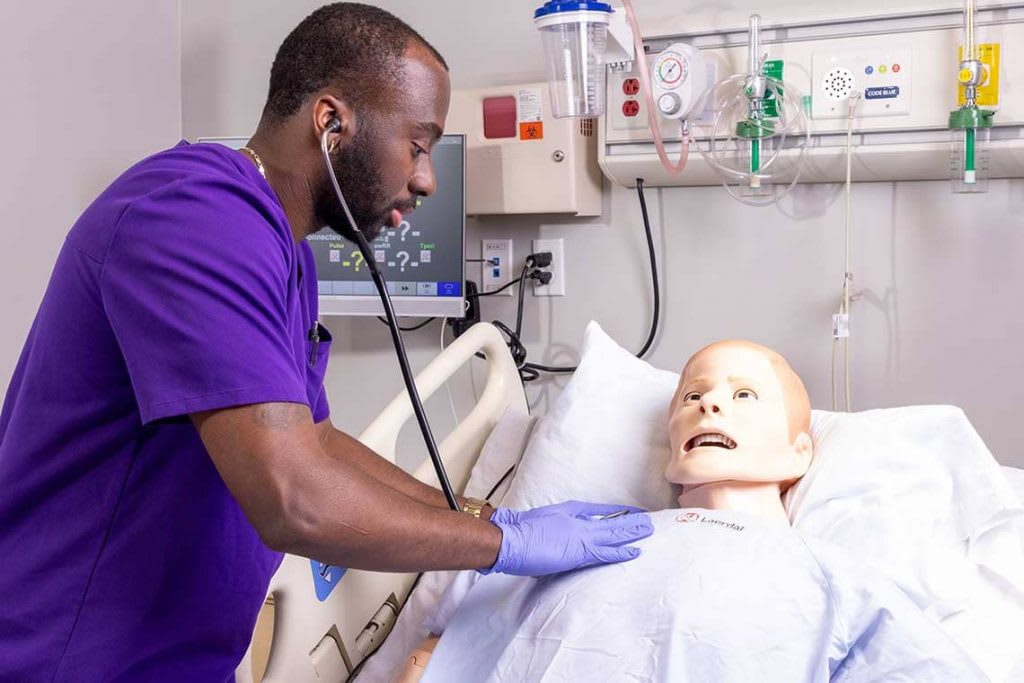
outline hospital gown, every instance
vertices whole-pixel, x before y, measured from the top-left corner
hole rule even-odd
[[[681,509],[654,513],[655,534],[641,543],[642,555],[632,562],[537,579],[496,575],[481,577],[458,605],[458,583],[448,593],[432,626],[444,632],[424,674],[423,683],[462,681],[486,682],[671,682],[829,681],[859,683],[880,681],[965,682],[988,680],[967,655],[897,589],[879,577],[869,576],[839,550],[807,541],[784,522],[728,511]]]

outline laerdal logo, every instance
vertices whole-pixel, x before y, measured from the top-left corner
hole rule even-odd
[[[697,522],[714,525],[737,531],[743,531],[745,527],[734,523],[715,519],[709,517],[703,516],[699,513],[695,512],[687,512],[679,515],[676,519],[677,523],[688,523]]]

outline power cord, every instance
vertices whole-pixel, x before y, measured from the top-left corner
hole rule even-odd
[[[643,358],[651,348],[658,330],[660,319],[661,300],[655,248],[644,191],[644,178],[636,178],[636,185],[644,226],[648,251],[652,284],[654,309],[650,329],[646,340],[639,352],[635,354],[638,358]],[[524,363],[524,369],[555,374],[567,374],[575,372],[578,366],[550,366],[534,363]]]
[[[418,324],[407,327],[403,327],[399,324],[399,329],[404,332],[420,330],[438,318],[434,317],[431,317]],[[377,316],[377,320],[386,325],[388,324],[385,318]]]

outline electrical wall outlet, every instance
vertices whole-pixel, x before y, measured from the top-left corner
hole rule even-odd
[[[562,296],[566,294],[563,238],[555,239],[537,239],[532,241],[532,253],[551,252],[552,256],[551,266],[543,269],[552,273],[552,278],[548,285],[541,285],[538,281],[534,281],[534,288],[533,292],[535,296]]]
[[[507,284],[513,279],[512,252],[512,239],[507,239],[481,240],[481,259],[495,260],[491,263],[487,262],[481,263],[482,273],[481,281],[483,293],[492,292]],[[512,296],[514,288],[510,287],[495,296]]]

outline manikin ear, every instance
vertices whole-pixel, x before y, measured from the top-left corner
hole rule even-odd
[[[313,130],[318,143],[325,130],[330,130],[328,137],[328,147],[332,152],[340,145],[345,145],[354,137],[358,129],[358,120],[352,108],[343,100],[328,94],[322,94],[315,101],[313,105]]]
[[[793,459],[788,463],[792,466],[791,477],[780,483],[780,492],[784,493],[804,476],[809,468],[813,457],[813,445],[809,433],[801,433],[794,441],[792,445],[792,453]]]
[[[805,432],[798,435],[794,443],[794,450],[799,466],[799,477],[802,477],[806,473],[810,466],[813,458],[813,445],[812,440],[809,434]]]

